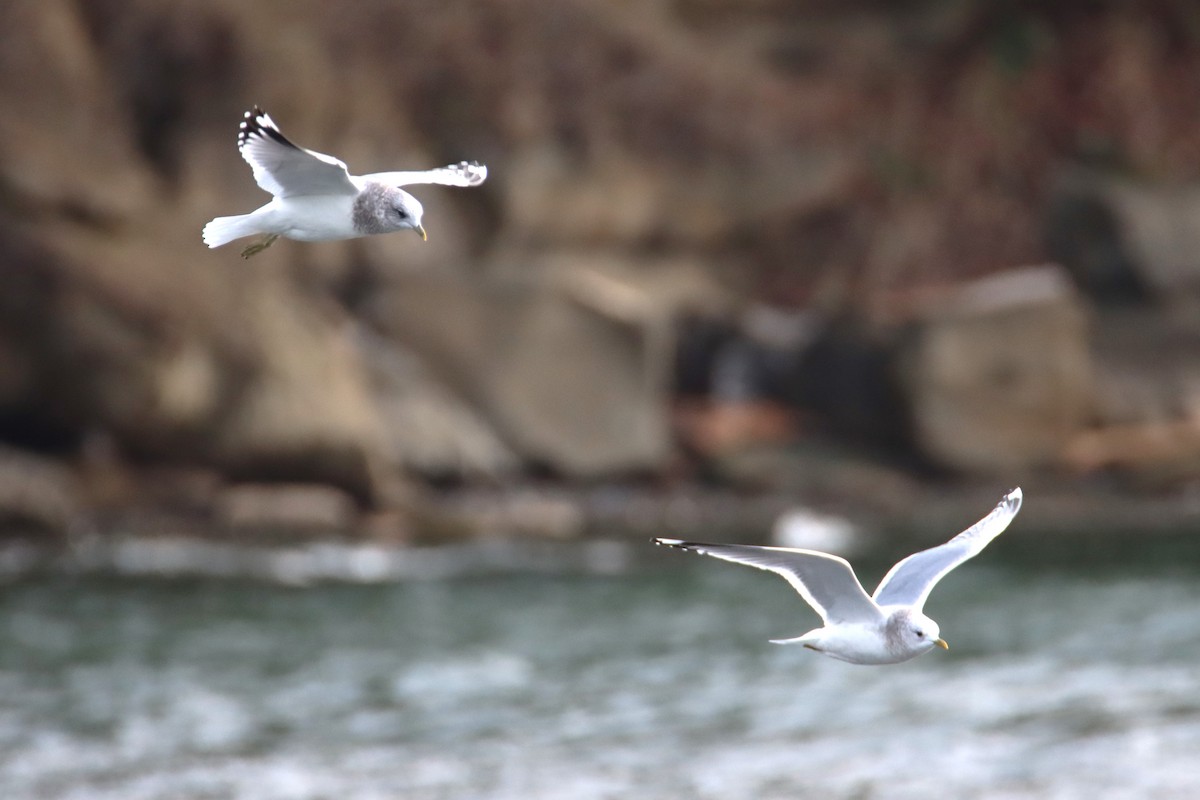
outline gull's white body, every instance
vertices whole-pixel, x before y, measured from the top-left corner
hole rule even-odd
[[[922,614],[904,606],[879,607],[879,619],[860,622],[841,622],[827,621],[825,625],[792,639],[772,640],[775,644],[800,644],[815,651],[849,663],[868,665],[894,664],[909,660],[938,646],[948,649],[948,645],[941,638],[938,624]],[[921,636],[914,634],[919,629]]]
[[[315,197],[289,197],[286,202],[276,198],[252,212],[239,217],[221,218],[239,220],[239,227],[228,232],[240,234],[232,238],[258,234],[276,234],[299,241],[326,241],[356,237],[351,220],[354,197],[350,195]],[[220,244],[209,244],[214,247]]]
[[[879,642],[882,635],[882,624],[857,623],[816,628],[799,637],[772,641],[778,644],[801,644],[813,650],[850,663],[869,665],[896,663],[910,658],[920,653],[909,655],[903,651],[895,654],[880,649]]]
[[[1008,493],[990,514],[944,544],[911,555],[892,567],[870,598],[866,594],[848,562],[837,556],[809,550],[741,545],[710,544],[658,538],[656,544],[695,552],[777,573],[786,579],[822,617],[823,626],[791,639],[773,641],[800,644],[834,658],[856,664],[890,664],[909,660],[937,646],[947,648],[936,623],[921,612],[931,590],[945,574],[983,550],[988,543],[1006,529],[1021,507],[1022,493],[1019,487]]]
[[[285,138],[268,115],[257,107],[247,112],[239,130],[238,147],[260,188],[274,196],[270,202],[247,214],[214,218],[203,228],[203,240],[211,249],[249,235],[266,234],[267,242],[243,250],[243,257],[259,252],[280,236],[303,241],[324,241],[350,238],[409,229],[426,236],[422,223],[423,208],[419,200],[399,187],[412,184],[437,184],[453,186],[477,186],[487,178],[487,168],[475,162],[464,162],[431,170],[375,173],[362,176],[351,176],[345,163],[331,156],[302,148]]]

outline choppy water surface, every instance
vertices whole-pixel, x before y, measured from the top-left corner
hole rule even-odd
[[[1177,550],[1167,564],[1047,565],[1032,559],[1006,564],[995,549],[945,580],[928,605],[952,647],[894,667],[855,667],[765,640],[800,633],[816,621],[784,583],[771,575],[683,554],[648,554],[641,565],[616,575],[516,574],[293,588],[252,581],[44,576],[0,585],[0,798],[148,798],[830,798],[1126,798],[1200,797],[1200,559]],[[885,564],[859,570],[871,585]]]

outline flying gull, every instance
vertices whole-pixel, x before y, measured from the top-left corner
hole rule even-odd
[[[345,163],[336,158],[299,147],[284,136],[268,114],[256,106],[245,114],[238,135],[238,150],[251,167],[258,186],[274,196],[269,203],[248,214],[215,218],[203,227],[203,240],[211,249],[246,236],[266,234],[262,240],[242,250],[245,259],[269,247],[279,236],[304,241],[329,241],[410,229],[426,240],[421,202],[399,187],[416,184],[436,184],[468,187],[484,183],[488,168],[476,162],[463,162],[431,170],[374,173],[362,176],[351,176]]]
[[[825,625],[792,639],[771,640],[781,644],[796,643],[837,659],[857,664],[890,664],[906,661],[937,647],[949,649],[936,623],[921,612],[925,601],[936,583],[954,568],[976,555],[1007,528],[1021,507],[1022,489],[1014,488],[986,517],[944,544],[915,553],[895,564],[869,598],[847,561],[837,556],[810,550],[742,545],[698,543],[666,538],[654,538],[655,544],[691,551],[777,573],[786,579],[821,617]]]

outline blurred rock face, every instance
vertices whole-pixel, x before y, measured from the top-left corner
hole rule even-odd
[[[1094,419],[1092,360],[1086,309],[1061,269],[1036,266],[995,276],[960,288],[921,314],[899,357],[901,379],[909,399],[915,441],[923,453],[938,464],[965,473],[1019,474],[1029,469],[1057,465],[1067,444]]]
[[[437,2],[363,2],[336,8],[318,2],[42,2],[0,3],[0,433],[7,440],[67,451],[96,429],[112,434],[124,454],[208,465],[227,475],[335,484],[361,502],[379,502],[398,471],[499,477],[532,465],[577,478],[664,469],[672,449],[667,418],[677,316],[727,319],[739,300],[837,313],[884,304],[910,286],[946,284],[1041,260],[1045,248],[1091,254],[1087,222],[1044,243],[1042,213],[1059,163],[1096,155],[1095,128],[1107,133],[1100,149],[1149,174],[1183,174],[1200,133],[1161,110],[1181,108],[1171,77],[1200,60],[1168,12],[1115,15],[1081,2],[1001,13],[989,4],[933,4],[901,19],[872,3],[812,11],[786,3]],[[966,470],[1045,461],[1047,420],[1078,426],[1090,373],[1080,364],[1081,302],[1066,292],[1036,311],[921,318],[925,336],[905,357],[919,377],[899,386],[848,383],[855,405],[836,399],[821,410],[889,444],[911,422],[937,460]],[[421,189],[430,242],[394,236],[311,246],[285,242],[251,262],[202,247],[198,230],[211,216],[251,210],[265,200],[233,146],[241,112],[261,103],[298,143],[343,158],[355,171],[434,166],[466,158],[490,164],[490,181],[474,192]],[[1166,265],[1145,275],[1125,260],[1102,291],[1119,295],[1189,285],[1193,205],[1107,184],[1099,204],[1125,237],[1119,259]],[[998,441],[961,433],[1003,418]],[[1072,274],[1089,291],[1090,260]],[[813,387],[786,386],[783,395],[805,397]],[[1167,240],[1154,226],[1169,215]]]
[[[570,281],[435,296],[432,305],[393,303],[389,312],[450,322],[425,332],[381,320],[384,331],[406,331],[434,372],[457,371],[463,396],[478,406],[508,445],[464,446],[445,432],[488,437],[486,428],[452,422],[475,413],[445,402],[435,436],[384,437],[381,419],[414,419],[380,396],[380,348],[362,350],[349,310],[330,296],[365,274],[372,295],[405,285],[402,270],[428,266],[453,271],[492,242],[502,243],[507,263],[519,263],[548,241],[564,246],[564,271],[574,272],[572,252],[662,237],[699,244],[713,242],[765,210],[803,200],[813,190],[784,182],[744,135],[748,122],[783,148],[790,120],[765,102],[748,103],[740,121],[695,114],[695,97],[744,99],[757,91],[643,40],[622,16],[585,5],[360,5],[331,17],[318,4],[48,3],[0,8],[3,43],[0,186],[7,201],[0,223],[0,250],[10,275],[0,347],[7,364],[0,415],[81,436],[92,428],[114,432],[122,449],[142,456],[209,463],[233,475],[329,481],[370,500],[380,467],[455,464],[469,472],[511,468],[510,447],[525,461],[577,476],[653,468],[668,456],[665,419],[671,303],[635,286],[637,317],[581,297]],[[435,189],[423,193],[433,233],[429,247],[384,240],[289,249],[246,265],[227,251],[208,252],[197,237],[208,216],[251,209],[264,200],[232,145],[241,110],[252,101],[267,105],[295,140],[346,159],[356,171],[437,164],[467,156],[493,162],[493,181],[474,198]],[[459,353],[454,319],[485,302],[482,337]],[[670,96],[678,84],[696,88],[691,99]],[[479,298],[525,295],[516,305]],[[618,77],[616,86],[593,83],[605,73]]]

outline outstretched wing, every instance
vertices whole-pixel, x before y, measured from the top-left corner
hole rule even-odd
[[[655,544],[691,551],[773,572],[784,577],[817,612],[827,624],[849,622],[881,622],[883,617],[878,607],[866,594],[848,562],[839,557],[809,550],[743,545],[711,544],[661,538],[655,538]]]
[[[943,576],[960,564],[981,552],[992,540],[1006,529],[1021,507],[1023,494],[1020,488],[1015,488],[1005,496],[993,511],[974,525],[943,544],[911,555],[894,565],[881,582],[874,593],[874,600],[880,605],[909,605],[920,612],[932,588]]]
[[[238,134],[238,149],[251,168],[257,184],[264,190],[278,197],[321,195],[357,194],[358,189],[351,180],[345,163],[333,157],[298,147],[284,136],[270,117],[260,108],[256,106],[245,114]]]
[[[487,167],[477,162],[463,162],[425,171],[400,171],[377,173],[361,176],[365,180],[398,187],[413,184],[435,184],[464,187],[478,186],[485,181],[488,173]]]

